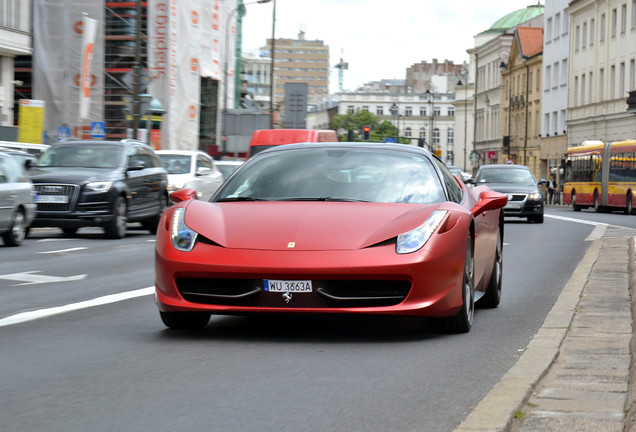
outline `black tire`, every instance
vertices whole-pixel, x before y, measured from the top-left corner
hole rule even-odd
[[[497,243],[494,260],[493,268],[487,289],[484,295],[480,298],[476,304],[480,307],[487,308],[496,308],[500,304],[502,285],[503,263],[503,245],[501,239],[501,231],[498,229]]]
[[[593,203],[593,207],[595,212],[600,213],[602,210],[599,199],[598,192],[596,191],[594,192]]]
[[[66,228],[61,228],[64,234],[67,235],[71,236],[76,234],[78,230],[78,228],[72,227],[64,227]]]
[[[110,221],[103,227],[106,237],[110,239],[120,239],[126,236],[127,212],[127,207],[123,197],[119,196],[115,199],[113,207],[113,219]]]
[[[177,330],[192,330],[201,329],[207,326],[211,314],[202,312],[160,312],[161,321],[169,328]]]
[[[632,196],[631,192],[629,192],[626,197],[626,201],[625,214],[629,215],[633,212]]]
[[[13,215],[12,223],[10,229],[3,234],[3,240],[5,245],[13,247],[20,245],[26,236],[26,232],[25,219],[24,211],[19,207]]]
[[[536,223],[543,223],[544,221],[544,215],[542,214],[538,215],[536,215],[528,217],[528,221],[531,222],[529,221]]]
[[[462,286],[462,295],[463,301],[460,310],[457,315],[450,317],[443,318],[441,323],[445,331],[453,333],[466,333],[470,331],[473,322],[475,306],[474,297],[474,261],[472,233],[470,233],[467,240],[465,264],[464,266]]]
[[[157,232],[158,226],[161,216],[165,210],[168,206],[168,199],[166,195],[162,195],[160,199],[160,209],[158,214],[147,219],[142,222],[142,227],[148,230],[154,236]]]
[[[581,209],[582,207],[576,204],[576,193],[573,191],[571,195],[571,199],[573,211],[577,212],[581,211]]]

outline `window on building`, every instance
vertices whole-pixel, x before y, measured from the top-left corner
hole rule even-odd
[[[610,69],[610,100],[612,100],[615,98],[616,84],[616,74],[615,65],[612,65]]]
[[[574,79],[573,98],[573,104],[575,107],[578,106],[578,99],[579,101],[578,95],[578,91],[579,77],[575,75]]]
[[[605,81],[605,72],[603,68],[599,69],[599,100],[601,103],[604,99]]]
[[[405,130],[405,136],[410,138],[412,136],[412,132],[410,127],[407,127]]]
[[[552,37],[552,19],[551,17],[547,19],[546,24],[545,33],[546,41],[551,41]]]
[[[453,145],[454,143],[454,130],[453,128],[449,128],[447,131],[447,144],[449,145]]]
[[[636,0],[632,0],[631,7],[631,27],[632,29],[636,28]]]
[[[594,87],[593,72],[590,72],[588,75],[588,83],[589,89],[588,87],[589,92],[588,93],[588,97],[589,103],[593,103],[594,101],[594,93],[593,95]]]
[[[536,90],[539,91],[541,87],[541,79],[540,68],[537,68],[536,71]]]
[[[623,97],[625,94],[625,79],[626,77],[625,62],[621,62],[619,66],[619,74],[618,93],[618,97]]]
[[[552,70],[551,66],[549,65],[547,65],[545,71],[545,85],[546,89],[547,89],[551,88]]]
[[[369,112],[369,106],[362,106],[362,110],[368,112]]]
[[[590,46],[594,45],[595,39],[595,20],[593,17],[590,22],[590,31],[589,44]]]
[[[600,38],[600,42],[604,42],[605,41],[606,27],[606,15],[604,14],[601,15],[600,28],[600,32],[599,36]]]
[[[419,129],[419,138],[424,139],[426,138],[426,134],[424,126]]]
[[[562,80],[560,84],[561,85],[566,85],[568,82],[568,61],[567,59],[563,59],[561,63],[561,72]]]
[[[410,106],[406,106],[405,111],[405,116],[409,117],[412,116],[412,107]]]
[[[636,89],[636,60],[631,58],[630,63],[630,70],[629,87],[632,89]]]
[[[354,106],[350,105],[347,108],[347,112],[350,114],[355,114],[355,110]]]
[[[441,108],[439,107],[434,107],[433,110],[433,116],[441,116]]]
[[[554,74],[552,82],[553,84],[553,88],[555,88],[555,90],[558,86],[560,81],[560,77],[559,72],[560,74],[559,68],[559,64],[560,63],[556,62],[553,69]]]
[[[586,76],[587,75],[583,74],[581,76],[581,88],[580,95],[581,105],[585,105],[586,101]]]
[[[580,42],[580,26],[577,25],[575,29],[575,51],[577,51],[579,50]]]
[[[621,34],[625,34],[627,26],[627,6],[628,5],[624,4],[621,7]]]
[[[561,20],[561,15],[562,14],[558,13],[555,15],[554,24],[554,38],[558,38],[560,36],[561,28],[560,30]]]
[[[420,109],[420,116],[424,117],[427,116],[427,110],[426,106],[421,106]]]
[[[433,131],[433,138],[432,136],[433,141],[433,145],[439,145],[440,143],[440,131],[438,128],[434,128]]]
[[[448,110],[448,116],[450,117],[454,117],[455,115],[455,107],[449,107]]]
[[[582,48],[586,48],[587,44],[587,22],[584,22],[582,28]]]
[[[383,106],[376,106],[376,115],[380,116],[384,115],[383,110]]]
[[[617,21],[618,19],[617,14],[617,10],[618,9],[614,8],[611,13],[611,37],[615,37],[617,33]]]
[[[544,116],[544,134],[545,132],[546,136],[549,136],[550,132],[549,126],[550,124],[550,113],[546,113]]]

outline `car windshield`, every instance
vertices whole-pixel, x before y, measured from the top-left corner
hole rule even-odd
[[[477,178],[476,183],[536,183],[533,175],[529,170],[516,168],[504,169],[506,168],[496,169],[485,169],[480,172]]]
[[[165,168],[168,174],[182,174],[190,172],[191,160],[191,155],[169,154],[159,154],[163,167]]]
[[[219,163],[216,165],[218,169],[222,174],[225,179],[229,178],[230,177],[232,173],[238,169],[240,165],[236,164],[223,164]]]
[[[115,168],[121,165],[124,149],[122,146],[87,144],[75,143],[70,145],[56,146],[52,147],[44,153],[37,163],[37,167],[74,167],[97,168]]]
[[[309,148],[264,154],[250,161],[238,171],[220,190],[214,200],[219,201],[285,200],[294,201],[353,201],[399,203],[422,203],[427,204],[445,201],[445,195],[437,175],[429,160],[416,154],[364,148]]]

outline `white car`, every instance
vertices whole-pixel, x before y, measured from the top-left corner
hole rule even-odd
[[[196,150],[157,150],[156,152],[168,174],[168,192],[170,193],[176,190],[186,188],[191,188],[197,191],[198,199],[207,201],[216,191],[224,181],[223,176],[216,166],[212,157],[202,151]]]
[[[215,162],[217,168],[221,171],[226,181],[244,162],[243,160],[220,160]]]

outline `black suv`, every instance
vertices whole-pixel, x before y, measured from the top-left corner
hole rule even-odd
[[[507,217],[515,217],[526,218],[530,222],[543,223],[544,219],[544,207],[543,203],[544,199],[538,186],[540,182],[537,181],[530,168],[524,165],[508,164],[492,164],[490,165],[482,165],[474,179],[469,182],[476,185],[486,185],[498,192],[503,193],[508,195],[508,202],[504,209],[504,215]]]
[[[153,149],[139,141],[127,139],[120,141],[99,141],[77,140],[56,144],[46,151],[29,173],[35,188],[36,218],[31,227],[59,227],[67,234],[75,234],[80,227],[97,226],[104,228],[106,237],[117,239],[126,236],[126,222],[140,222],[144,228],[155,234],[160,216],[168,204],[167,174]]]

